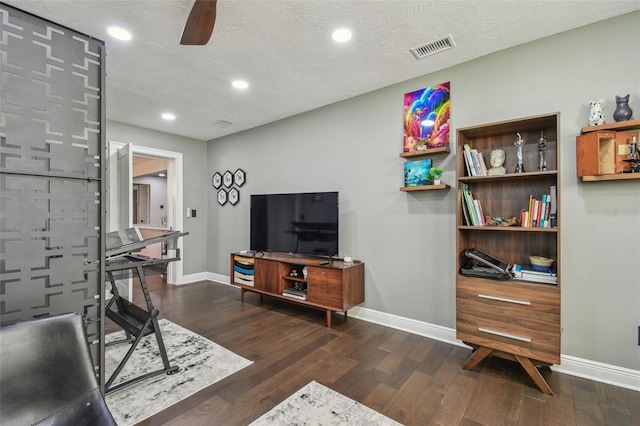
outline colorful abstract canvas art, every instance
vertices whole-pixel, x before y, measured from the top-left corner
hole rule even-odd
[[[404,95],[404,152],[412,152],[430,148],[449,146],[450,114],[450,81]]]
[[[422,186],[431,185],[432,183],[427,178],[432,165],[432,159],[423,159],[425,160],[406,161],[404,164],[404,179],[405,187]]]

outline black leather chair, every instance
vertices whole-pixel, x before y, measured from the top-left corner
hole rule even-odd
[[[21,322],[0,328],[0,425],[116,425],[100,391],[87,340],[84,322],[80,314],[66,314]]]

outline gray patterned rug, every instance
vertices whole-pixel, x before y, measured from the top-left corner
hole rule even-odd
[[[132,425],[172,405],[206,387],[253,363],[209,340],[165,319],[160,319],[159,323],[170,364],[180,366],[180,371],[172,375],[162,374],[122,388],[106,396],[108,406],[119,426]],[[154,333],[143,338],[121,372],[115,380],[116,384],[163,367]],[[112,373],[124,357],[130,346],[125,343],[106,347],[105,363],[106,379],[110,378]],[[124,339],[124,330],[106,336],[105,342]]]
[[[380,426],[397,426],[401,424],[339,393],[316,382],[312,381],[301,389],[252,423],[251,426],[283,426],[287,425],[308,426],[314,425],[333,426],[369,426],[373,425]]]

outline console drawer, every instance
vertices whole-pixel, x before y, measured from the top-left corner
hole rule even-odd
[[[307,287],[307,297],[309,302],[318,303],[328,306],[340,311],[343,309],[343,284],[342,271],[340,270],[327,268],[308,266]]]

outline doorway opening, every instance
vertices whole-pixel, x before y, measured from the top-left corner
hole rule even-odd
[[[167,229],[168,221],[167,205],[169,196],[167,182],[167,160],[163,159],[146,157],[137,155],[133,155],[132,164],[132,210],[132,222],[134,226]]]
[[[150,188],[149,211],[149,226],[164,229],[183,230],[183,154],[170,151],[113,141],[109,141],[109,203],[107,215],[107,232],[122,229],[131,228],[134,224],[133,203],[134,182],[136,173],[148,176],[156,173],[155,177],[164,179],[166,187],[160,191],[166,193],[166,202],[154,202],[153,191],[153,183]],[[181,284],[183,280],[183,259],[169,263],[166,275],[167,283],[174,284]],[[182,239],[178,239],[176,247],[182,251],[183,245]],[[134,174],[134,160],[139,163],[150,163],[146,165],[136,164],[137,170]],[[166,253],[170,256],[176,253]],[[141,171],[146,167],[147,172]],[[157,176],[164,173],[166,176]]]

